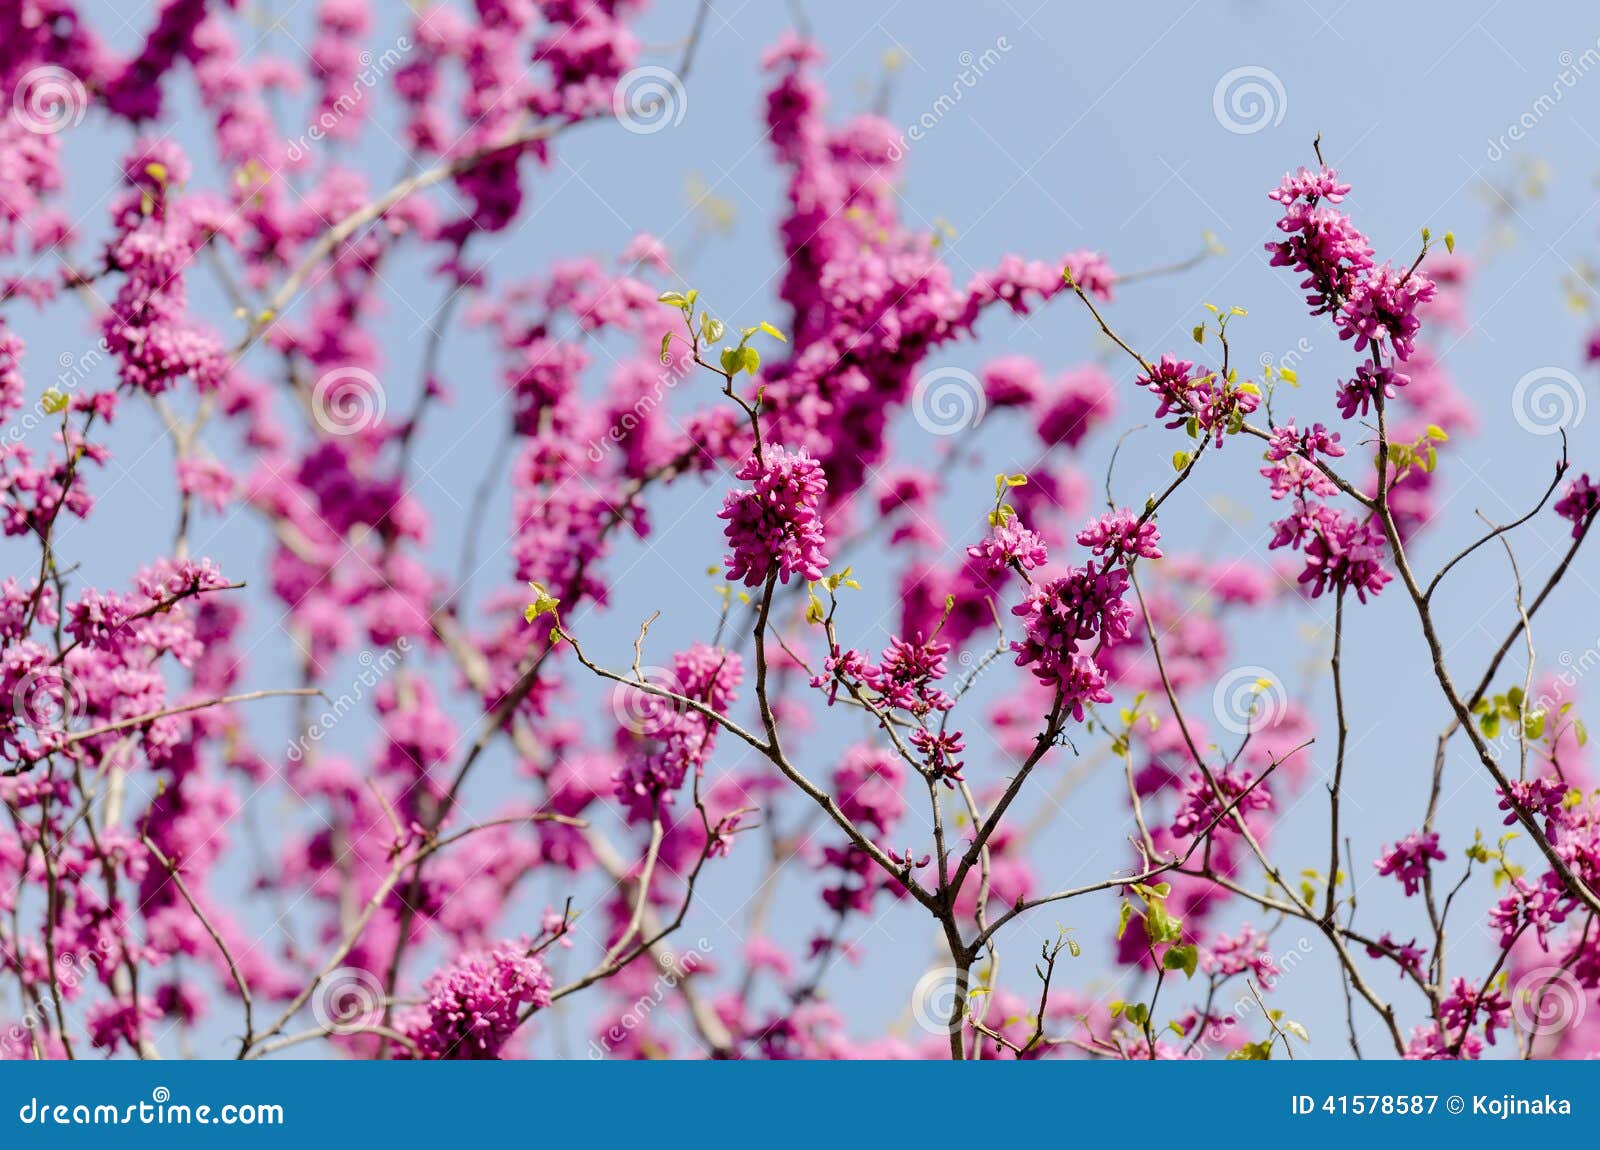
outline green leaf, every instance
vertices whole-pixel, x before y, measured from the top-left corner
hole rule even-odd
[[[1192,978],[1197,968],[1198,956],[1198,947],[1193,945],[1174,945],[1169,947],[1163,955],[1162,964],[1166,970],[1182,970],[1188,978]]]
[[[769,336],[787,344],[787,338],[779,329],[767,322],[763,321],[758,325],[760,330]]]
[[[1455,249],[1455,238],[1452,232],[1446,232],[1444,238],[1444,242],[1448,252],[1453,253]]]
[[[1198,344],[1203,345],[1205,337],[1206,329],[1204,324],[1199,324],[1194,327],[1192,331],[1192,339]]]
[[[50,414],[55,414],[66,410],[70,403],[70,399],[64,392],[52,387],[44,392],[42,399],[42,404],[45,411]]]
[[[535,600],[525,608],[525,620],[531,623],[542,615],[549,614],[556,615],[560,599],[550,596],[543,586],[536,582],[530,582],[529,586],[535,593]]]
[[[1172,457],[1172,465],[1174,470],[1181,472],[1190,464],[1192,458],[1189,452],[1183,451],[1177,451]]]
[[[1264,1042],[1248,1043],[1227,1055],[1225,1060],[1254,1060],[1265,1061],[1271,1059],[1271,1047],[1273,1043],[1269,1040]]]
[[[1298,1038],[1304,1043],[1309,1045],[1310,1041],[1309,1034],[1305,1027],[1299,1022],[1291,1020],[1286,1020],[1279,1023],[1282,1029]]]
[[[752,347],[744,347],[741,352],[742,367],[749,375],[754,376],[759,369],[761,360],[758,352]]]

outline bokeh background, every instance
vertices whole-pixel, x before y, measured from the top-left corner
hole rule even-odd
[[[1477,510],[1501,522],[1527,511],[1546,486],[1560,443],[1516,418],[1512,389],[1530,371],[1557,368],[1577,376],[1568,426],[1575,463],[1600,468],[1600,414],[1585,412],[1586,262],[1595,254],[1600,158],[1600,20],[1583,6],[1467,2],[1446,8],[1349,0],[1155,4],[713,2],[688,76],[681,122],[647,135],[600,123],[567,134],[529,188],[531,204],[515,229],[491,238],[501,275],[524,277],[563,257],[617,254],[637,232],[655,233],[672,248],[684,281],[731,321],[788,323],[774,297],[781,253],[772,225],[783,188],[765,142],[759,54],[799,20],[823,48],[834,115],[874,108],[908,128],[959,87],[961,96],[910,144],[900,194],[906,223],[946,233],[946,255],[960,282],[1011,252],[1049,260],[1072,248],[1099,249],[1121,273],[1160,267],[1218,248],[1190,270],[1122,287],[1107,317],[1147,352],[1186,347],[1206,301],[1250,310],[1232,329],[1241,361],[1294,357],[1301,387],[1283,402],[1304,421],[1333,416],[1332,385],[1354,361],[1324,321],[1307,317],[1291,276],[1266,264],[1276,207],[1265,195],[1287,168],[1313,162],[1313,137],[1355,189],[1346,204],[1384,258],[1409,261],[1425,224],[1474,258],[1469,330],[1435,338],[1458,385],[1478,408],[1478,431],[1447,453],[1442,514],[1413,553],[1426,572],[1475,536]],[[1412,611],[1397,587],[1350,614],[1346,639],[1350,740],[1347,810],[1365,928],[1414,933],[1421,917],[1391,880],[1375,881],[1369,860],[1420,823],[1436,734],[1447,719]],[[566,620],[607,663],[624,665],[641,618],[662,611],[650,638],[658,655],[709,634],[720,606],[706,568],[720,559],[720,484],[686,482],[656,496],[652,539],[624,541],[609,565],[616,591],[611,607]],[[93,585],[114,586],[165,549],[176,523],[170,444],[145,408],[128,403],[110,439],[117,455],[96,483],[100,514],[60,530],[59,547]],[[486,333],[457,324],[446,338],[440,372],[455,396],[419,444],[417,489],[433,511],[437,553],[458,555],[478,486],[508,418]],[[1051,818],[1034,851],[1035,872],[1049,888],[1097,880],[1128,864],[1129,820],[1120,769],[1063,756],[1028,785],[1024,818]],[[827,973],[826,992],[857,1034],[916,1033],[908,996],[941,951],[921,910],[883,902],[847,936],[860,956]],[[1211,458],[1161,519],[1172,545],[1212,556],[1265,556],[1271,515],[1256,454],[1242,445]],[[1038,461],[1033,439],[998,412],[953,446],[906,417],[891,430],[898,452],[946,470],[948,525],[980,515],[996,471],[1025,471]],[[929,365],[973,371],[1005,352],[1033,355],[1052,373],[1095,359],[1131,383],[1130,365],[1096,335],[1083,308],[1064,296],[1026,319],[991,313],[978,340]],[[1292,604],[1234,639],[1233,661],[1272,670],[1331,727],[1330,600]],[[1109,894],[1035,912],[1002,935],[1007,988],[1032,996],[1031,956],[1059,924],[1073,928],[1084,954],[1064,967],[1062,984],[1121,998],[1108,964],[1118,900]],[[1487,547],[1452,578],[1438,608],[1452,663],[1471,682],[1516,616],[1504,553]],[[391,411],[407,408],[442,287],[416,258],[387,267],[384,383]],[[1343,1006],[1332,956],[1316,933],[1292,923],[1273,934],[1278,953],[1306,941],[1304,961],[1280,982],[1275,1003],[1308,1027],[1316,1056],[1345,1055]],[[702,939],[713,962],[736,966],[761,876],[750,841],[709,871],[679,944]],[[248,803],[234,858],[218,881],[237,884],[236,910],[265,939],[305,925],[250,891],[251,849],[308,818],[295,797],[267,790]],[[1534,629],[1541,663],[1580,659],[1600,642],[1595,560],[1583,556]],[[90,119],[67,138],[76,216],[88,238],[103,235],[113,161],[131,139]],[[1284,870],[1325,866],[1327,736],[1312,751],[1313,781],[1275,835]],[[258,518],[204,515],[191,534],[194,550],[261,588],[268,536]],[[1499,825],[1490,788],[1456,741],[1441,825],[1453,872],[1473,828]],[[815,873],[797,864],[780,873],[767,933],[798,955],[823,921]],[[853,634],[879,647],[899,615],[880,549],[870,540],[847,558],[867,587],[849,602]],[[1167,479],[1179,435],[1152,425],[1126,439],[1115,475],[1120,498],[1136,505]],[[87,318],[63,306],[25,325],[31,379],[93,346]],[[513,589],[506,487],[489,493],[471,598]],[[291,681],[294,657],[274,602],[252,590],[252,687]],[[379,107],[374,128],[339,157],[384,186],[405,165],[391,108]],[[309,4],[247,3],[262,48],[295,57],[309,44]],[[594,1008],[582,994],[543,1020],[532,1051],[583,1057]],[[675,67],[698,5],[664,0],[641,23],[652,61]],[[799,753],[817,775],[869,727],[844,711],[828,712]],[[1009,678],[994,672],[970,696],[968,776],[981,785],[1004,773],[974,718]],[[1547,572],[1568,526],[1546,513],[1517,535],[1517,556],[1531,582]],[[114,47],[130,47],[151,21],[150,5],[101,0],[86,6]],[[501,745],[475,774],[467,808],[484,812],[524,783]],[[1456,953],[1489,956],[1480,886],[1454,932]],[[341,724],[327,743],[353,756],[370,752],[376,728],[360,715]],[[608,692],[597,685],[573,695],[572,714],[599,727],[613,721]],[[248,712],[263,747],[288,726],[289,708],[263,702]],[[1098,435],[1075,462],[1098,490],[1116,435]],[[196,1053],[223,1054],[231,1023],[222,1010],[195,1035]],[[198,126],[179,120],[202,183],[219,179]],[[404,32],[402,5],[380,5],[379,51]],[[541,906],[599,890],[529,889],[528,926]],[[1118,426],[1149,423],[1145,396],[1125,390]],[[671,398],[676,409],[706,401],[711,384],[692,381]],[[733,740],[723,741],[713,774],[743,765]],[[221,331],[239,330],[219,294],[209,312]],[[1379,992],[1402,994],[1392,970],[1381,969]],[[1216,925],[1260,921],[1241,905]],[[959,79],[978,60],[989,62],[970,88]],[[902,835],[925,829],[916,802]]]

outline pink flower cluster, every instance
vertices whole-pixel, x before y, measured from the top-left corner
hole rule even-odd
[[[1407,896],[1415,895],[1428,875],[1432,861],[1445,861],[1446,856],[1439,846],[1438,832],[1413,832],[1386,850],[1375,864],[1380,875],[1392,875],[1401,881]]]
[[[1197,428],[1221,447],[1225,436],[1238,430],[1244,418],[1256,410],[1260,403],[1259,392],[1222,379],[1214,372],[1197,374],[1193,363],[1166,353],[1148,374],[1141,374],[1137,382],[1161,400],[1154,415],[1159,419],[1168,418],[1167,428],[1180,427],[1193,420]]]
[[[828,563],[820,506],[828,488],[821,465],[803,448],[791,453],[781,446],[768,444],[759,454],[753,452],[735,472],[736,478],[754,482],[753,486],[728,493],[718,517],[727,521],[725,532],[731,550],[725,561],[729,578],[755,587],[765,583],[773,572],[783,584],[795,576],[808,581],[820,580]]]
[[[632,819],[646,823],[659,815],[662,804],[670,804],[689,773],[701,771],[714,748],[718,726],[700,710],[679,701],[620,685],[616,695],[622,706],[638,712],[630,723],[618,729],[618,750],[623,762],[616,776],[616,792]],[[735,700],[743,675],[743,663],[739,654],[699,643],[674,656],[667,681],[650,685],[703,705],[715,713],[725,713]]]
[[[427,1002],[409,1017],[400,1020],[400,1029],[415,1045],[417,1058],[431,1060],[477,1060],[497,1058],[517,1029],[522,1011],[550,1006],[551,980],[540,961],[528,954],[526,945],[501,943],[491,948],[464,954],[434,974],[423,984]]]

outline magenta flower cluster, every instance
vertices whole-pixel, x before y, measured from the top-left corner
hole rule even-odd
[[[753,486],[730,491],[718,516],[727,521],[725,533],[731,550],[725,561],[729,578],[759,587],[774,573],[782,584],[794,577],[810,581],[822,579],[827,564],[821,507],[828,485],[821,465],[803,448],[792,454],[779,445],[768,445],[759,453],[752,453],[734,474],[740,480],[754,481]]]
[[[1006,256],[973,271],[904,203],[904,139],[874,112],[830,118],[819,45],[789,34],[760,57],[763,142],[778,172],[774,322],[728,314],[669,231],[518,272],[498,252],[538,202],[557,226],[564,204],[541,185],[576,125],[619,118],[614,147],[674,97],[629,104],[628,84],[655,69],[635,1],[495,0],[386,13],[368,0],[316,0],[295,43],[260,40],[241,5],[165,0],[113,46],[72,0],[23,0],[1,9],[0,236],[0,530],[17,555],[0,592],[0,1057],[53,1058],[312,1052],[362,1058],[487,1059],[549,1054],[549,1008],[584,996],[567,1021],[608,1057],[1259,1057],[1299,1037],[1226,1005],[1284,992],[1281,919],[1298,919],[1349,975],[1372,963],[1393,977],[1361,980],[1384,1047],[1417,1058],[1596,1053],[1595,1016],[1531,1034],[1520,1006],[1553,970],[1587,1003],[1600,993],[1593,892],[1600,889],[1600,813],[1574,682],[1457,674],[1440,770],[1455,772],[1462,740],[1495,782],[1479,796],[1517,835],[1460,845],[1431,821],[1383,849],[1374,870],[1441,916],[1486,905],[1492,969],[1444,939],[1443,921],[1346,914],[1361,877],[1327,875],[1327,844],[1282,843],[1278,816],[1306,793],[1343,810],[1353,849],[1383,833],[1349,815],[1376,744],[1328,737],[1310,704],[1264,679],[1242,715],[1219,693],[1294,610],[1340,619],[1388,585],[1443,503],[1437,452],[1474,427],[1435,333],[1465,330],[1470,259],[1425,237],[1420,255],[1383,263],[1344,209],[1351,188],[1322,164],[1284,177],[1270,252],[1356,363],[1298,365],[1345,426],[1290,415],[1297,368],[1256,358],[1246,309],[1210,307],[1190,354],[1067,361],[972,354],[976,333],[1021,316],[1081,334],[1085,303],[1109,332],[1126,276],[1097,250]],[[1277,562],[1195,531],[1196,487],[1229,441],[1257,443]],[[914,999],[915,1029],[867,1035],[840,983],[878,977],[901,1002],[922,969],[884,964],[875,939],[908,923],[960,977]],[[709,483],[723,546],[661,573],[664,498]],[[984,434],[930,435],[918,384],[952,365],[982,394]],[[1101,880],[1056,874],[1056,804],[1112,833],[1122,855]],[[480,488],[441,493],[434,432],[450,410],[469,421]],[[1577,552],[1600,510],[1596,485],[1576,471],[1552,503]],[[1137,398],[1157,419],[1109,477],[1097,465],[1121,404]],[[118,567],[101,526],[136,490],[143,554]],[[81,357],[41,363],[24,343],[37,324],[89,334]],[[22,91],[41,77],[68,80],[64,123]],[[1371,630],[1344,623],[1341,703]],[[675,548],[694,547],[712,513],[666,515]],[[1084,979],[1078,951],[1128,989],[1115,1008]],[[222,538],[262,557],[250,573],[203,557]],[[741,917],[700,946],[710,889]],[[491,353],[491,371],[464,369],[453,345],[464,328]],[[425,318],[415,355],[387,338],[394,316]],[[1006,454],[993,496],[969,474],[993,450]],[[1118,761],[1114,788],[1074,787],[1102,757]],[[1471,897],[1430,899],[1452,862]],[[78,110],[115,152],[79,148]],[[1008,957],[1043,927],[1040,966]],[[755,895],[733,909],[719,892],[746,879]],[[387,147],[403,177],[364,165]],[[701,44],[690,90],[715,70]],[[408,47],[382,51],[395,20]]]
[[[497,1058],[516,1031],[523,1011],[550,1005],[551,980],[538,959],[528,954],[526,945],[502,943],[485,950],[464,954],[424,983],[425,1004],[401,1022],[401,1030],[415,1045],[416,1057],[431,1060],[477,1060]]]

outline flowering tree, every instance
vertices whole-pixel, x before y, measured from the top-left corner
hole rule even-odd
[[[902,222],[895,190],[903,142],[878,115],[828,120],[812,42],[792,35],[765,54],[767,143],[785,178],[777,316],[725,315],[652,236],[524,278],[490,257],[565,131],[594,120],[635,129],[681,105],[706,6],[675,69],[641,62],[632,1],[500,0],[419,10],[394,46],[379,49],[367,0],[319,0],[308,60],[254,52],[233,4],[164,0],[136,51],[113,51],[65,0],[19,0],[0,11],[0,75],[14,98],[1,125],[0,490],[16,573],[0,583],[0,949],[11,1058],[173,1054],[208,1026],[242,1059],[318,1043],[357,1058],[482,1058],[547,1053],[546,1022],[580,995],[592,1052],[620,1056],[1273,1057],[1308,1045],[1308,1029],[1268,1004],[1285,965],[1271,935],[1294,922],[1331,955],[1349,1036],[1320,1034],[1314,1052],[1476,1059],[1490,1044],[1540,1057],[1594,1053],[1600,1037],[1583,1010],[1600,989],[1600,822],[1569,682],[1540,673],[1531,622],[1579,555],[1600,496],[1561,451],[1516,521],[1490,523],[1432,572],[1411,557],[1433,520],[1449,445],[1474,419],[1429,340],[1461,320],[1469,260],[1424,230],[1414,260],[1379,264],[1320,151],[1270,193],[1281,235],[1267,251],[1349,348],[1342,379],[1301,388],[1294,367],[1238,354],[1243,308],[1212,306],[1183,355],[1119,335],[1116,294],[1133,279],[1093,251],[1006,260],[960,285],[935,237]],[[1409,600],[1443,712],[1427,805],[1377,860],[1354,853],[1348,814],[1344,621],[1379,595]],[[461,558],[433,544],[415,461],[438,407],[489,383],[445,378],[440,346],[461,326],[489,336],[499,360],[505,452],[488,454],[487,483],[510,487],[506,545],[480,562],[474,511]],[[631,651],[601,649],[592,620],[629,582],[623,549],[653,537],[659,493],[687,485],[721,498],[720,611],[681,620],[701,638],[664,652],[642,619]],[[158,414],[177,498],[172,534],[105,590],[79,574],[102,485],[129,406]],[[1080,881],[1037,869],[1026,800],[1099,759],[1120,765],[1124,866]],[[1226,451],[1261,456],[1260,502],[1278,508],[1272,564],[1177,553],[1161,537],[1204,468]],[[896,986],[922,1028],[864,1035],[826,994],[851,938],[891,905],[922,921],[938,943]],[[1050,323],[1103,333],[1121,359],[1049,375],[1026,356],[989,357],[976,375],[931,369],[940,353],[970,354],[982,317],[1049,305]],[[1487,666],[1460,666],[1436,609],[1458,565],[1509,555],[1517,608]],[[1304,699],[1230,662],[1230,636],[1286,604],[1331,628],[1331,659]],[[945,488],[941,467],[893,452],[892,424],[907,414],[958,443],[985,410],[1023,427],[983,499]],[[414,390],[379,383],[402,372],[374,334],[389,263],[421,254],[445,288]],[[1133,499],[1075,465],[1083,442],[1110,434],[1120,404],[1161,423],[1173,469],[1161,490]],[[765,874],[733,961],[687,946],[704,876],[738,865]],[[129,138],[120,160],[73,170],[114,184],[85,220],[67,213],[66,142],[88,115]],[[339,162],[383,98],[402,116],[406,176],[390,186]],[[100,342],[49,383],[24,352],[30,330],[87,316]],[[194,550],[207,516],[268,540],[261,571],[227,571]],[[1450,842],[1435,825],[1447,775],[1513,829]],[[771,877],[798,861],[817,889],[781,908],[811,939],[798,956],[769,937]],[[1515,530],[1542,514],[1571,522],[1571,546],[1545,571],[1516,564]],[[192,79],[210,132],[208,173],[171,139],[173,88]],[[1324,838],[1276,843],[1275,819],[1296,797],[1327,804]],[[1357,922],[1357,890],[1368,880],[1401,887],[1410,920]],[[252,860],[240,828],[275,795],[295,811]],[[263,644],[292,652],[295,680],[254,687],[251,656]],[[1445,946],[1475,901],[1489,907],[1490,948]],[[862,584],[894,588],[897,620],[877,644]],[[1111,992],[1072,971],[1089,950],[1116,974]],[[821,755],[815,731],[848,723],[861,737]],[[310,129],[286,133],[280,105],[310,99]],[[1333,725],[1315,729],[1313,691],[1331,689]],[[249,870],[247,906],[225,895],[230,868]],[[261,719],[290,700],[287,733]]]

